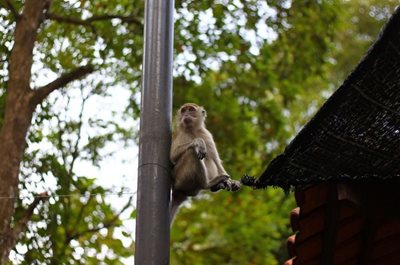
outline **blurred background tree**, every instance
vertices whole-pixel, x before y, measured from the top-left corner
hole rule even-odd
[[[178,70],[180,54],[190,54],[190,59],[181,68],[185,74],[174,79],[174,103],[176,108],[185,101],[200,102],[208,111],[207,125],[213,133],[227,169],[233,178],[239,178],[245,173],[258,176],[273,157],[281,152],[291,139],[312,116],[330,94],[339,86],[361,58],[378,34],[379,30],[398,4],[394,1],[229,1],[219,4],[178,1],[178,14],[183,13],[176,23],[176,43]],[[289,226],[289,212],[295,206],[293,197],[285,195],[281,190],[271,189],[256,191],[245,189],[234,195],[222,192],[211,196],[205,195],[182,208],[176,219],[172,232],[172,264],[282,264],[287,259],[286,238],[292,233]]]
[[[26,216],[38,190],[46,190],[52,197],[36,206],[26,228],[11,252],[12,264],[123,264],[133,253],[133,235],[126,222],[136,215],[130,198],[132,190],[123,183],[115,183],[115,187],[102,186],[96,175],[101,169],[102,161],[109,159],[118,151],[135,145],[139,112],[139,98],[143,40],[143,0],[51,1],[40,27],[33,52],[31,87],[40,87],[66,72],[72,71],[82,65],[94,65],[95,72],[81,80],[77,80],[54,92],[36,108],[26,142],[26,148],[19,175],[19,196],[12,221],[15,226]],[[176,5],[174,83],[174,109],[185,102],[197,102],[208,110],[207,126],[214,135],[226,168],[233,178],[238,179],[245,173],[257,176],[287,144],[356,65],[398,3],[389,0],[259,1],[189,1],[177,0]],[[206,193],[184,205],[177,217],[171,235],[171,264],[282,264],[286,257],[286,238],[290,233],[289,212],[295,205],[292,197],[277,189],[254,191],[245,188],[234,195],[223,192],[211,195]],[[16,25],[16,12],[21,13],[27,1],[1,0],[0,14],[0,127],[4,118],[6,90],[9,79],[9,60],[14,41],[13,33]],[[109,194],[120,194],[118,205],[110,199]],[[113,100],[119,107],[114,109]]]

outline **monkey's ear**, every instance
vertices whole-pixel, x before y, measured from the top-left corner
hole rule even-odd
[[[203,115],[204,118],[207,117],[207,113],[205,109],[202,107],[201,106],[201,111]]]

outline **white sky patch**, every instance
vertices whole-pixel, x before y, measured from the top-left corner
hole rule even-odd
[[[219,1],[216,3],[225,5],[233,14],[225,14],[223,31],[219,29],[216,26],[216,18],[213,17],[212,9],[208,9],[204,11],[198,12],[199,22],[197,38],[207,45],[211,44],[214,38],[219,38],[224,31],[239,34],[242,38],[250,43],[250,52],[256,56],[260,54],[260,49],[265,42],[272,43],[277,37],[277,33],[270,27],[266,23],[268,18],[275,17],[277,13],[274,9],[270,8],[266,2],[262,2],[258,3],[258,14],[260,18],[254,29],[247,29],[243,28],[247,21],[245,13],[241,9],[243,6],[240,1],[236,0],[232,2],[228,1]],[[201,78],[198,73],[198,66],[190,63],[196,59],[191,47],[181,47],[182,51],[176,57],[174,63],[174,76],[183,75],[189,80],[199,83],[201,82]],[[194,14],[186,9],[187,4],[182,4],[183,8],[179,9],[180,13],[175,12],[175,20],[185,18],[181,22],[183,26],[180,33],[187,38],[191,38],[189,31],[185,30],[185,27],[189,27],[191,22],[194,18]],[[210,70],[218,70],[223,62],[228,60],[235,61],[237,54],[233,55],[228,55],[225,53],[220,53],[215,57],[210,57],[203,62]],[[240,25],[239,32],[236,31]],[[206,35],[207,32],[213,34]],[[288,5],[292,2],[289,0]]]
[[[124,246],[128,247],[133,241],[135,234],[135,221],[130,218],[129,213],[136,204],[138,153],[138,147],[133,144],[133,140],[127,145],[120,141],[109,142],[101,151],[102,159],[97,167],[87,160],[77,160],[74,167],[74,171],[77,176],[83,176],[96,179],[96,184],[104,188],[113,190],[116,194],[109,194],[105,196],[105,200],[118,212],[126,205],[130,196],[134,197],[131,208],[121,215],[124,225],[123,230],[132,236],[128,238],[121,235],[121,230],[114,235],[123,242]],[[110,86],[106,88],[108,96],[101,96],[93,95],[87,100],[82,117],[83,124],[81,137],[79,146],[84,146],[88,141],[88,137],[95,136],[99,133],[98,128],[90,126],[90,119],[98,119],[105,122],[112,121],[125,128],[132,127],[139,131],[139,120],[125,119],[118,115],[116,116],[112,113],[122,113],[125,109],[132,94],[125,86]],[[55,92],[50,95],[50,101],[55,103],[51,106],[55,113],[59,113],[61,120],[78,120],[82,105],[82,96],[87,95],[93,88],[89,86],[85,87],[88,79],[103,80],[107,84],[107,77],[95,73],[80,81],[73,82],[67,87]],[[26,183],[27,189],[21,190],[20,197],[25,198],[25,202],[30,203],[32,194],[36,194],[46,191],[50,194],[57,189],[57,179],[51,174],[44,175],[44,181],[33,172],[30,176],[31,183]],[[37,74],[31,86],[36,87],[43,86],[56,79],[58,75],[43,66],[40,62],[40,55],[36,52],[32,72]],[[52,153],[56,151],[50,142],[43,141],[39,144],[31,144],[29,149]],[[42,133],[47,136],[58,123],[57,117],[43,122]],[[21,261],[21,256],[14,252],[9,256],[15,262]],[[75,257],[82,255],[82,249],[73,253]],[[116,195],[123,187],[125,191],[122,196]],[[70,139],[78,139],[77,135],[66,135]],[[132,259],[125,259],[126,264],[132,264]],[[101,255],[114,255],[111,253],[105,253],[103,248]],[[54,199],[50,198],[51,203],[57,203]]]
[[[206,32],[211,29],[211,30],[215,29],[215,26],[216,20],[213,16],[212,10],[210,9],[209,9],[204,12],[199,12],[199,19],[200,21],[198,31],[199,29],[199,33],[203,33]]]

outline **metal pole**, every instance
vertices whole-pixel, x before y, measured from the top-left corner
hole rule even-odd
[[[169,215],[168,210],[170,191],[170,167],[169,154],[171,139],[172,102],[172,73],[173,39],[173,22],[174,0],[147,0],[145,4],[144,43],[143,74],[140,129],[137,207],[135,255],[135,265],[164,265],[169,264]]]

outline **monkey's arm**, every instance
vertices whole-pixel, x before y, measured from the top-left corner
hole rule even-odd
[[[185,152],[189,149],[192,143],[191,142],[180,144],[178,145],[177,143],[173,142],[171,147],[170,158],[171,162],[174,164],[176,163],[183,154]]]
[[[211,157],[217,168],[218,175],[224,175],[229,176],[224,168],[222,164],[222,160],[220,159],[219,154],[214,143],[210,143],[209,149],[209,153],[210,153],[209,157]]]
[[[222,162],[218,155],[217,156],[215,159],[215,162],[217,166],[218,171],[220,175],[227,175],[229,176],[224,168],[222,164]]]
[[[208,143],[209,153],[211,154],[208,156],[213,158],[212,159],[217,169],[218,176],[221,177],[225,177],[225,179],[217,184],[211,187],[210,190],[213,192],[223,189],[230,191],[235,191],[239,190],[241,186],[240,182],[232,179],[231,178],[228,174],[224,168],[222,164],[222,161],[219,156],[216,146],[214,142],[210,142]]]
[[[203,137],[205,140],[208,152],[207,158],[213,161],[217,169],[217,176],[225,175],[229,177],[229,176],[222,165],[222,162],[219,156],[219,154],[215,143],[212,135],[209,131],[205,129],[202,133],[203,133]]]

